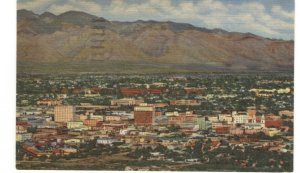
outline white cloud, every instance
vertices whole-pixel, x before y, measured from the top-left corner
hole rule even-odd
[[[285,17],[289,19],[294,19],[294,11],[288,12],[283,10],[281,6],[277,5],[274,5],[272,8],[272,12],[276,15],[281,15],[279,16]]]
[[[203,1],[199,1],[196,5],[196,6],[199,10],[200,13],[204,13],[208,11],[222,12],[226,12],[228,11],[228,7],[225,6],[221,1],[209,0],[205,0]]]
[[[74,6],[69,4],[65,4],[61,5],[52,4],[48,9],[48,11],[55,14],[59,14],[63,13],[67,11],[73,10],[75,11],[79,11],[80,9]]]
[[[55,1],[53,2],[45,0],[33,0],[29,1],[25,1],[19,2],[17,4],[17,9],[24,9],[36,11],[41,8],[44,8],[50,5],[50,4],[54,4],[55,2]]]
[[[48,7],[48,11],[53,13],[56,14],[60,14],[67,11],[73,10],[78,11],[82,11],[95,15],[100,15],[101,11],[101,5],[92,1],[82,0],[69,0],[62,4],[53,4]]]
[[[130,4],[126,3],[122,0],[113,0],[110,5],[106,8],[106,12],[112,14],[112,15],[125,16],[131,16],[138,17],[135,19],[139,20],[138,16],[141,17],[151,14],[155,16],[156,15],[161,12],[161,11],[155,8],[154,3],[156,2],[152,1],[148,3],[134,4]]]
[[[198,10],[194,5],[194,3],[187,1],[185,1],[179,4],[179,10],[180,10],[185,13],[190,13],[194,14],[198,12]]]
[[[82,11],[92,14],[96,15],[100,15],[101,11],[101,5],[95,2],[87,0],[64,0],[62,4],[60,0],[51,0],[53,1],[45,0],[28,0],[26,1],[18,2],[17,8],[20,9],[24,9],[31,10],[38,13],[41,13],[41,11],[47,11],[51,12],[55,14],[60,14],[67,11],[71,10]]]

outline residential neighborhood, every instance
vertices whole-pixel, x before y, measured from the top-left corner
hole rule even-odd
[[[16,115],[17,169],[26,169],[83,169],[126,170],[180,170],[184,171],[217,170],[221,167],[225,170],[254,171],[291,171],[293,166],[293,127],[294,118],[293,107],[293,77],[288,73],[282,73],[274,75],[270,73],[260,74],[246,74],[199,74],[125,75],[94,75],[90,74],[54,76],[32,75],[19,75],[17,83],[17,110]]]

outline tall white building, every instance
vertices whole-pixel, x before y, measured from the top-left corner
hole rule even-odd
[[[232,114],[234,124],[243,124],[248,123],[248,113],[246,112],[239,112],[233,111]]]

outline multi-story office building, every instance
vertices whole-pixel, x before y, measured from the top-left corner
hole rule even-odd
[[[152,106],[145,105],[141,105],[134,108],[134,120],[136,125],[153,125],[155,116],[155,108]]]
[[[75,113],[75,108],[72,106],[56,106],[54,109],[54,121],[57,122],[68,122],[73,120],[73,117]]]

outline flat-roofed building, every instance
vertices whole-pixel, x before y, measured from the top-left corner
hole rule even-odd
[[[134,105],[138,105],[144,102],[144,100],[142,99],[126,98],[121,98],[123,99],[115,99],[111,100],[111,105],[119,105],[117,106],[124,105],[128,105],[126,106]]]
[[[206,90],[206,88],[202,88],[190,87],[185,87],[184,90],[187,94],[193,93],[197,94],[202,93]]]
[[[277,93],[281,94],[286,93],[290,93],[291,91],[291,89],[289,88],[281,88],[283,89],[279,89],[278,88]]]
[[[207,121],[209,120],[205,117],[197,117],[196,120],[196,124],[199,125],[199,130],[206,130],[210,128],[212,127],[210,126],[212,126],[210,121]]]
[[[251,123],[256,123],[256,116],[255,118],[256,114],[256,107],[248,107],[247,110],[248,118],[248,122],[250,123],[253,122]]]
[[[265,127],[272,128],[272,127],[276,128],[280,128],[280,127],[282,124],[282,120],[280,116],[277,116],[271,113],[266,115],[265,116]]]
[[[62,104],[62,100],[40,100],[36,102],[38,103],[36,104],[41,105],[45,105],[52,106],[61,105]]]
[[[81,121],[71,121],[67,122],[67,127],[68,129],[77,128],[83,126],[83,122]]]
[[[57,122],[67,122],[72,121],[75,113],[75,108],[72,106],[56,106],[54,109],[54,121]]]
[[[234,111],[232,114],[233,118],[233,122],[236,124],[243,124],[248,123],[248,113],[246,112],[238,112]]]
[[[176,124],[180,125],[186,123],[194,123],[196,120],[196,115],[191,111],[186,111],[188,112],[183,112],[177,113],[179,112],[174,112],[174,114],[168,116],[168,123],[171,124]],[[170,112],[168,113],[170,114]]]
[[[292,118],[294,116],[294,112],[292,111],[286,110],[282,110],[284,111],[279,111],[279,115],[282,116],[284,115],[290,118]]]
[[[219,122],[220,121],[224,121],[228,123],[232,123],[233,122],[233,118],[231,114],[231,111],[227,110],[225,110],[221,112],[222,113],[218,115]]]
[[[31,140],[32,138],[32,133],[17,133],[16,136],[16,141],[22,141]]]
[[[101,122],[99,120],[95,119],[85,119],[84,121],[84,125],[92,127],[95,127],[100,126]]]
[[[134,108],[134,121],[136,125],[152,125],[154,124],[155,114],[155,107],[151,106],[149,106],[145,104],[146,105],[141,105]]]
[[[212,115],[207,117],[208,119],[208,121],[213,122],[219,122],[218,116],[217,116]]]
[[[108,115],[104,117],[105,121],[121,121],[121,116],[115,115]]]
[[[199,105],[201,103],[197,100],[189,99],[182,99],[180,100],[172,100],[170,101],[170,105],[191,105],[191,106],[195,105]]]

